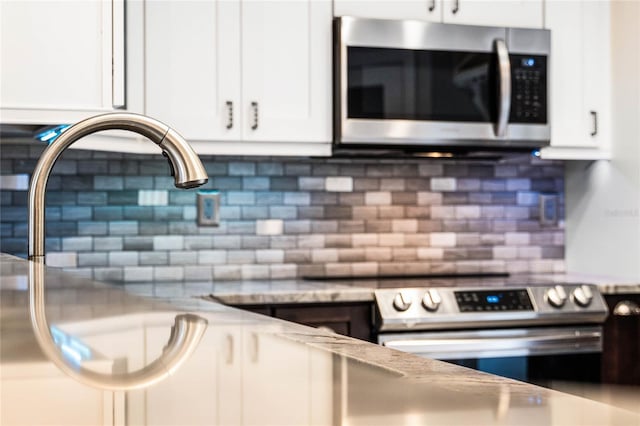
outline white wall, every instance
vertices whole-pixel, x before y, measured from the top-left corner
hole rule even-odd
[[[630,1],[615,1],[611,3],[612,31],[611,43],[612,61],[612,96],[613,138],[612,161],[605,161],[569,163],[566,168],[566,255],[568,271],[574,272],[612,275],[640,280],[640,2]]]

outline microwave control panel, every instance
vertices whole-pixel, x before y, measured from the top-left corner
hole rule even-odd
[[[512,91],[510,123],[543,124],[547,123],[547,60],[546,56],[534,55],[521,55],[509,54],[511,65]]]

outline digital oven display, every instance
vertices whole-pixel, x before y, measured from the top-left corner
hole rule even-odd
[[[460,312],[508,311],[532,311],[533,307],[529,296],[527,290],[501,290],[499,291],[456,291],[454,292]]]

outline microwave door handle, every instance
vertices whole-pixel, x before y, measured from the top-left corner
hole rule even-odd
[[[495,136],[501,138],[506,136],[506,131],[510,114],[511,104],[511,70],[509,54],[505,41],[498,38],[495,42],[495,49],[497,54],[498,60],[499,90],[498,101],[498,117],[495,126]]]

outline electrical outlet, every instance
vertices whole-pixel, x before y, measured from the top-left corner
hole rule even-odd
[[[558,209],[557,202],[558,198],[556,194],[540,194],[539,198],[540,212],[540,223],[543,225],[556,225],[558,220]]]
[[[200,190],[197,194],[197,199],[198,221],[199,226],[219,226],[219,222],[220,194],[218,190]]]

